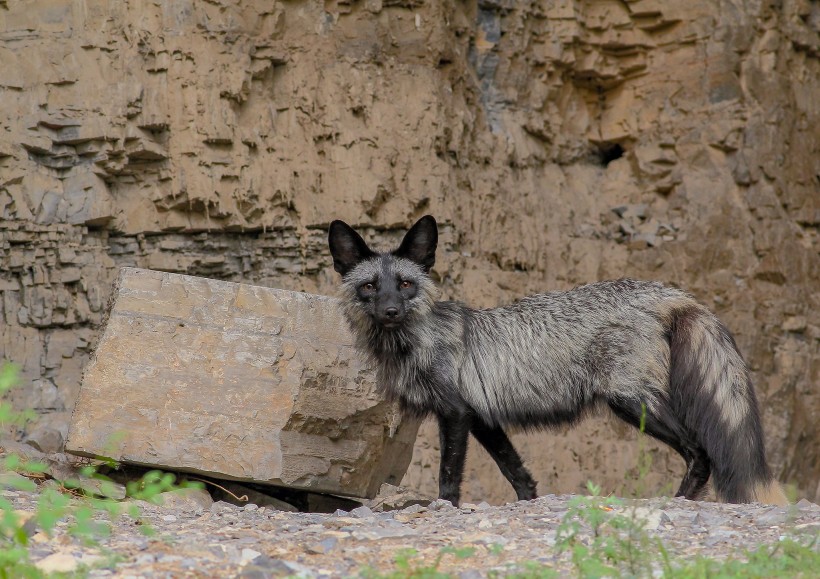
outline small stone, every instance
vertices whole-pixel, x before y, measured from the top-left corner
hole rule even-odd
[[[360,506],[350,511],[350,514],[356,517],[361,518],[369,518],[374,517],[374,513],[369,507],[365,506]]]
[[[14,510],[13,512],[17,522],[14,527],[21,527],[27,537],[31,537],[36,534],[37,522],[33,512],[21,510]],[[6,530],[6,535],[9,539],[12,537],[13,527],[8,527]],[[3,513],[8,517],[11,513]]]
[[[167,509],[179,510],[197,514],[201,514],[205,509],[209,508],[215,503],[206,489],[202,488],[186,488],[165,492],[160,494],[161,506]]]
[[[450,509],[454,508],[453,504],[449,501],[444,499],[436,499],[428,505],[428,509],[432,511],[437,511],[446,509]]]
[[[285,571],[279,572],[272,571],[255,565],[248,565],[242,569],[238,575],[236,575],[237,579],[272,579],[288,572]]]
[[[425,506],[429,504],[432,499],[418,492],[413,490],[384,483],[381,486],[379,492],[375,498],[365,504],[375,511],[389,511],[400,510],[412,505],[417,504]]]
[[[389,538],[411,537],[420,534],[415,529],[404,527],[399,528],[374,528],[359,530],[355,530],[351,533],[353,538],[359,540],[377,540]]]
[[[427,511],[427,508],[419,504],[413,504],[399,511],[404,514],[409,514],[422,513]]]
[[[727,542],[731,542],[731,540],[739,534],[738,532],[729,530],[717,529],[711,531],[705,540],[705,546],[712,547],[719,543]]]
[[[244,506],[243,509],[244,511],[249,512],[255,511],[259,509],[259,506],[255,504],[251,503]]]
[[[775,507],[756,517],[755,521],[758,526],[773,526],[780,525],[786,522],[788,516],[785,508],[781,507]]]
[[[640,524],[644,530],[655,530],[659,527],[662,517],[663,512],[659,510],[643,507],[635,507],[634,509],[628,510],[625,514],[625,516],[633,518],[636,523]]]
[[[177,521],[177,517],[174,515],[166,515],[162,517],[162,520],[166,522],[175,522]]]
[[[671,510],[662,511],[661,518],[661,522],[667,523],[678,526],[684,526],[693,524],[697,518],[697,513],[689,511],[677,510]]]
[[[188,569],[194,569],[198,567],[199,563],[197,559],[190,557],[182,559],[179,564],[181,568]]]
[[[805,498],[803,498],[795,504],[795,507],[801,511],[816,511],[820,510],[820,505],[814,503]]]
[[[45,532],[40,531],[31,536],[30,540],[35,543],[41,544],[50,542],[51,538]]]
[[[263,554],[253,549],[247,548],[243,548],[241,552],[240,561],[243,564],[247,563],[254,560]]]
[[[210,511],[215,514],[219,514],[230,513],[234,511],[237,507],[226,502],[222,501],[218,501],[211,504]]]
[[[492,522],[487,519],[481,519],[478,524],[478,528],[481,529],[487,529],[493,527]]]
[[[144,553],[137,556],[134,562],[139,565],[148,565],[154,563],[156,559],[155,555],[150,553]]]
[[[316,543],[307,546],[306,549],[307,552],[313,554],[325,554],[335,549],[338,543],[338,539],[335,537],[328,537]]]
[[[48,573],[67,573],[75,571],[79,565],[78,559],[72,555],[67,553],[55,553],[35,563],[35,566],[41,571]]]
[[[138,536],[131,539],[130,543],[134,547],[140,551],[144,551],[148,549],[149,545],[149,541],[142,537]]]
[[[29,431],[23,441],[40,451],[46,453],[56,453],[62,451],[65,441],[63,434],[60,429],[41,424],[38,424]]]
[[[714,527],[724,525],[728,522],[729,518],[728,516],[706,510],[702,510],[697,513],[697,518],[695,522],[708,527]]]
[[[477,543],[487,545],[496,545],[505,546],[509,543],[509,539],[497,534],[487,533],[477,533],[470,535],[464,537],[465,542]]]
[[[264,555],[261,555],[245,566],[237,577],[244,579],[265,579],[287,575],[296,575],[307,578],[316,576],[317,574],[309,568],[296,562],[279,559],[274,559]]]
[[[88,495],[95,495],[116,500],[123,500],[126,496],[126,489],[124,485],[102,478],[96,478],[79,475],[68,480],[60,481],[68,488],[72,488],[77,489]]]
[[[28,478],[14,471],[8,471],[0,473],[0,488],[28,489],[32,490],[36,485]]]
[[[408,522],[411,520],[424,517],[428,510],[427,508],[417,504],[402,509],[400,512],[394,514],[393,518],[397,521],[404,523]]]

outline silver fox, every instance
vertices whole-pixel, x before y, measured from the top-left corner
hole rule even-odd
[[[607,405],[619,418],[637,427],[643,416],[645,432],[669,445],[682,456],[688,469],[675,496],[699,499],[711,475],[718,499],[736,503],[755,501],[782,504],[787,502],[767,463],[757,401],[746,366],[728,329],[708,310],[683,291],[657,283],[625,279],[589,284],[567,291],[528,296],[508,306],[477,310],[456,302],[434,300],[438,292],[428,273],[434,264],[438,237],[436,220],[430,215],[421,218],[406,234],[398,250],[375,253],[349,225],[335,220],[329,228],[329,245],[336,271],[342,275],[342,309],[355,337],[357,347],[376,364],[378,384],[386,398],[398,401],[405,411],[420,416],[435,415],[438,421],[441,447],[439,497],[458,505],[469,432],[486,448],[521,500],[536,498],[536,483],[505,433],[507,427],[540,428],[576,422],[589,411]]]

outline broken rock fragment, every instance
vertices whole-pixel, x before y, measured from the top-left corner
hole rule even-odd
[[[117,280],[108,320],[96,350],[85,371],[66,446],[69,452],[85,456],[104,455],[124,462],[212,476],[371,499],[383,482],[398,483],[411,458],[418,423],[403,419],[395,406],[382,400],[375,388],[374,375],[358,356],[334,298],[134,268],[123,268]]]

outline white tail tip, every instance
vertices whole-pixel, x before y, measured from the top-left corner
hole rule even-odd
[[[776,481],[772,481],[768,483],[763,483],[756,485],[753,492],[756,502],[781,506],[787,506],[789,502],[785,494],[781,485]]]

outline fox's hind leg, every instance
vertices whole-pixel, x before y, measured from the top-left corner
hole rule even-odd
[[[699,446],[691,460],[687,460],[687,471],[675,496],[679,497],[682,496],[690,500],[696,500],[700,499],[711,474],[711,462],[705,450]]]
[[[536,483],[528,470],[523,464],[520,456],[503,430],[499,427],[493,427],[489,426],[478,418],[474,418],[472,424],[471,431],[480,444],[485,448],[494,460],[505,477],[512,485],[519,500],[529,500],[537,498]]]
[[[667,406],[660,405],[658,415],[653,414],[638,401],[631,398],[610,397],[607,401],[608,405],[618,417],[637,428],[643,423],[645,433],[667,444],[682,456],[687,466],[687,472],[675,496],[683,496],[690,500],[697,500],[702,492],[710,476],[711,463],[704,449],[695,441],[682,423]]]

